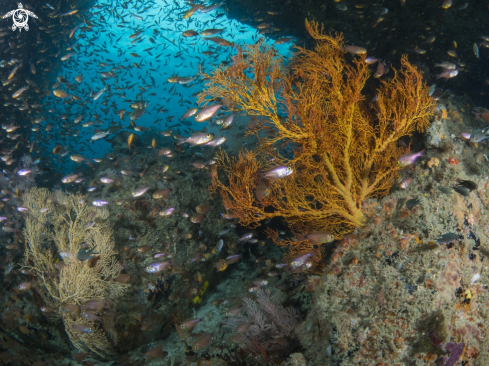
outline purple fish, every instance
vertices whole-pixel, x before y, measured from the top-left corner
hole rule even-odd
[[[101,182],[106,184],[110,184],[114,182],[114,179],[112,179],[107,177],[104,177],[100,178],[100,180]]]
[[[31,170],[27,169],[20,169],[17,171],[17,175],[22,176],[29,175],[27,174],[31,173]]]
[[[308,254],[305,254],[295,258],[290,264],[291,267],[294,268],[300,267],[306,264],[312,255],[311,253],[306,253]]]
[[[93,207],[94,206],[101,207],[109,204],[109,202],[104,200],[96,200],[92,202]]]
[[[253,233],[248,233],[246,234],[237,240],[240,241],[246,241],[250,240],[253,236]]]
[[[141,196],[147,192],[151,187],[145,187],[137,189],[132,193],[133,198],[134,197],[137,197]]]
[[[158,214],[161,216],[167,217],[172,215],[175,209],[175,207],[170,207],[166,209],[165,209]]]
[[[166,261],[162,262],[157,262],[153,263],[146,267],[146,272],[151,273],[158,273],[166,269],[170,263],[169,261]]]
[[[75,181],[78,177],[78,174],[70,174],[72,175],[68,175],[62,178],[62,183],[71,183]]]
[[[423,156],[424,150],[421,151],[416,153],[409,153],[404,155],[400,157],[397,163],[397,166],[402,168],[412,164],[420,157]]]

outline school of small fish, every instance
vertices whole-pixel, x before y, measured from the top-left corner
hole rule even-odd
[[[5,278],[17,278],[10,301],[36,293],[32,273],[18,269],[23,242],[22,218],[28,208],[21,206],[22,195],[30,186],[39,185],[87,194],[92,209],[124,210],[117,218],[121,222],[141,220],[152,226],[155,220],[174,222],[177,228],[165,238],[154,238],[155,245],[133,245],[144,235],[134,227],[120,250],[127,268],[145,262],[141,275],[146,284],[136,288],[153,306],[165,296],[176,304],[183,299],[199,305],[208,286],[206,273],[199,266],[210,260],[213,274],[228,271],[246,257],[264,268],[275,267],[269,278],[303,274],[313,266],[314,251],[295,257],[285,264],[255,254],[264,245],[255,232],[242,232],[232,243],[229,237],[239,231],[229,214],[213,215],[217,202],[203,197],[190,209],[183,207],[183,183],[197,193],[209,179],[217,148],[238,148],[250,142],[242,137],[252,117],[233,112],[228,100],[210,100],[204,105],[197,105],[196,100],[206,81],[201,73],[231,65],[239,44],[256,42],[261,36],[287,59],[294,44],[302,40],[296,31],[305,25],[291,22],[287,8],[301,5],[286,3],[278,5],[271,2],[170,0],[120,1],[100,0],[91,5],[65,0],[44,0],[23,5],[38,15],[38,19],[29,18],[29,31],[11,31],[11,18],[0,21],[0,66],[1,92],[0,169],[2,246],[7,253],[1,262]],[[355,4],[342,0],[329,0],[299,16],[325,21],[332,30],[347,33],[343,50],[351,61],[359,59],[371,65],[373,77],[381,80],[391,76],[401,54],[409,54],[410,61],[422,67],[430,86],[429,95],[438,101],[444,90],[475,84],[481,87],[489,83],[483,62],[488,55],[489,37],[482,26],[462,34],[451,25],[455,16],[475,17],[474,12],[487,10],[487,4],[439,0],[429,3],[414,0],[382,1]],[[80,311],[89,322],[103,322],[113,306],[102,300],[55,309],[46,304],[37,306],[42,314],[69,314]],[[273,193],[269,183],[301,172],[289,166],[277,165],[257,175],[262,182],[253,193],[260,202]],[[77,260],[91,269],[99,258],[97,248],[84,243],[78,250],[58,253],[53,265],[60,272],[64,266],[63,260]],[[26,310],[11,306],[12,317],[5,323],[26,335],[38,332],[34,321],[17,323],[18,314],[27,314]],[[297,241],[307,240],[317,246],[330,244],[336,239],[332,233],[312,231],[294,234]],[[134,323],[138,331],[149,331],[160,315],[138,308]],[[179,262],[175,257],[177,237],[198,242],[199,251],[189,251],[187,261]],[[178,310],[174,309],[178,335],[206,325],[205,319],[180,319]],[[190,349],[197,353],[212,345],[215,332],[195,335]],[[488,127],[461,132],[461,137],[473,145],[489,138]],[[211,220],[214,228],[220,227],[217,237],[207,238],[204,229],[182,230],[177,222],[189,222],[196,227]],[[425,158],[424,151],[411,151],[397,161],[397,168],[406,168]],[[450,188],[461,196],[468,197],[477,186],[473,181],[460,180]],[[270,284],[266,278],[253,278],[247,284],[247,292],[254,293]],[[143,359],[163,358],[166,354],[161,346],[152,347],[152,341],[144,354]],[[242,307],[230,308],[234,300],[215,300],[217,305],[225,305],[224,315],[230,317],[241,313]],[[187,287],[167,294],[172,275],[181,275]],[[95,331],[91,325],[80,323],[71,326],[74,331],[87,338]],[[489,123],[489,110],[479,106],[473,110],[474,118]],[[457,240],[457,234],[447,233],[435,239],[437,245]],[[113,280],[122,283],[135,283],[127,269]],[[424,203],[422,199],[412,198],[404,202],[409,211]],[[243,322],[236,331],[242,338],[253,324]],[[413,178],[407,178],[398,185],[403,190],[410,186]],[[17,8],[17,3],[9,2],[1,12]],[[75,358],[81,362],[89,353],[79,352]],[[451,194],[451,189],[438,187],[444,194]]]

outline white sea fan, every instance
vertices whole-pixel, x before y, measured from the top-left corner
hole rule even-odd
[[[30,167],[32,163],[32,159],[30,155],[25,155],[20,158],[21,162],[22,161],[24,169]]]

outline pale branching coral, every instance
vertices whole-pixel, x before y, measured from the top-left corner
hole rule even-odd
[[[106,307],[125,293],[127,286],[112,280],[120,273],[122,267],[115,257],[116,253],[114,245],[112,228],[109,223],[107,210],[90,206],[86,201],[86,197],[80,194],[65,195],[59,192],[53,194],[45,189],[33,188],[23,196],[25,206],[28,210],[26,216],[24,233],[26,240],[26,250],[23,268],[31,270],[37,277],[37,289],[48,306],[55,308],[57,316],[62,318],[67,333],[74,345],[81,350],[90,350],[102,356],[111,352],[111,345],[107,338],[103,325],[107,323],[103,314],[99,315],[101,321],[92,321],[83,316],[79,309],[74,307],[75,311],[62,311],[66,305],[75,305],[82,308],[87,301],[96,301]],[[81,261],[77,257],[80,250],[87,247],[94,248],[98,260]],[[81,324],[89,327],[89,332],[80,332]],[[59,256],[63,257],[63,266],[57,265]]]
[[[260,344],[265,350],[274,348],[281,343],[281,340],[289,337],[295,337],[294,330],[300,322],[300,317],[298,313],[295,309],[287,309],[280,305],[276,299],[272,299],[271,291],[261,289],[256,293],[257,301],[247,298],[242,298],[246,308],[246,316],[240,315],[230,318],[225,321],[225,326],[246,335],[251,345]],[[247,323],[251,325],[245,331],[241,330],[243,325]]]

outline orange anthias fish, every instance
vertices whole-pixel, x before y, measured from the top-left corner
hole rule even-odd
[[[386,71],[387,67],[386,67],[387,65],[384,60],[382,63],[379,61],[377,69],[375,73],[374,72],[374,77],[377,78],[378,78],[384,75]]]
[[[271,191],[270,187],[262,185],[256,187],[256,192],[255,190],[256,198],[260,201],[261,201],[265,198],[270,195]]]
[[[304,240],[308,240],[315,244],[322,244],[332,242],[335,238],[335,236],[328,232],[317,231],[319,232],[314,232],[307,234],[296,234],[296,238],[300,241]]]
[[[187,30],[182,33],[182,35],[185,37],[194,37],[199,35],[199,33],[193,30]]]
[[[56,90],[54,90],[53,93],[56,97],[63,98],[67,98],[70,96],[62,90],[58,89]]]
[[[195,12],[203,7],[201,4],[196,4],[198,5],[195,5],[182,16],[182,19],[186,19],[192,16]]]
[[[444,9],[447,9],[451,7],[452,5],[452,0],[445,0],[442,5],[441,7]]]
[[[227,40],[224,39],[220,37],[209,37],[205,39],[208,40],[209,40],[219,45],[224,47],[228,47],[232,46],[232,43]]]
[[[133,149],[131,148],[133,148],[132,146],[132,142],[134,138],[134,134],[130,134],[128,138],[128,144],[129,148]]]
[[[224,271],[226,270],[228,266],[228,262],[226,260],[222,259],[215,264],[217,271]]]
[[[201,350],[209,346],[212,340],[213,334],[213,333],[209,334],[204,334],[197,338],[196,342],[194,343],[192,348],[194,352],[200,351]]]
[[[367,52],[368,51],[364,48],[355,46],[345,46],[343,49],[353,55],[362,54],[366,54]]]
[[[162,354],[162,346],[157,346],[147,351],[144,356],[145,359],[154,359],[160,357]]]

